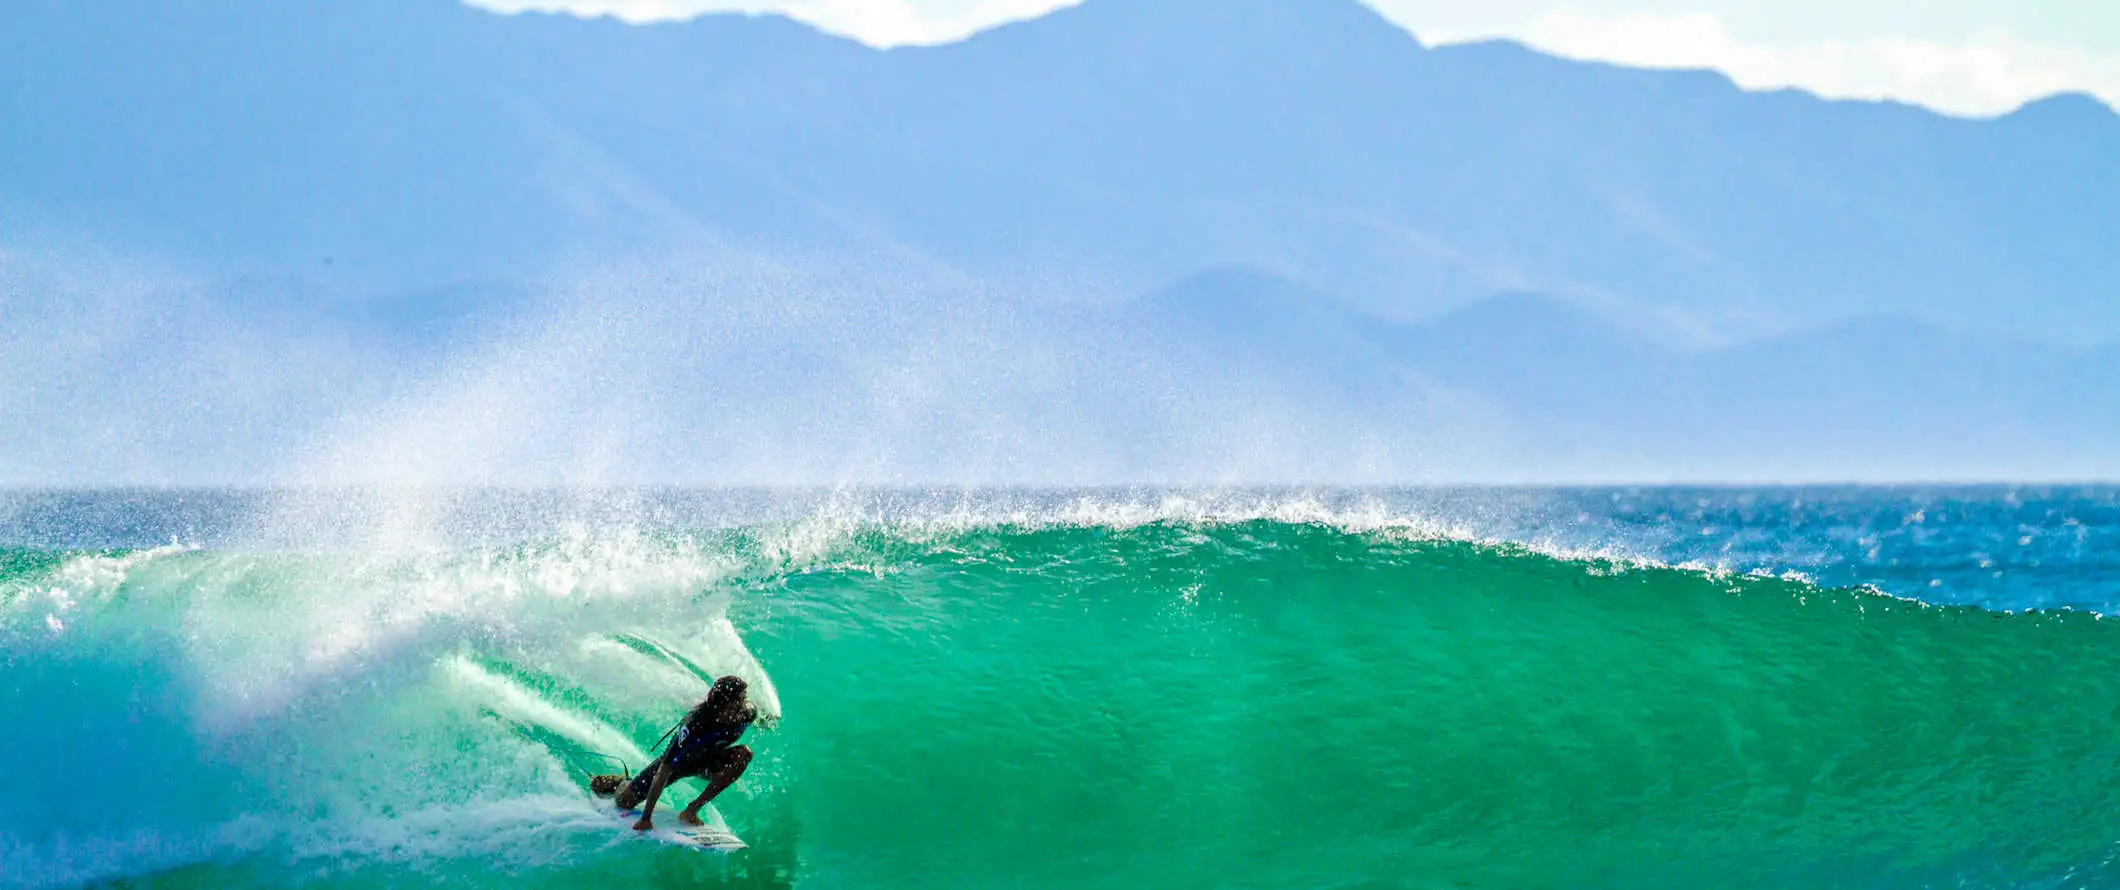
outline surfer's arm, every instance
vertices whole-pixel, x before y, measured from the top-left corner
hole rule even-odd
[[[641,805],[641,816],[634,826],[635,831],[647,831],[653,828],[652,817],[657,803],[669,780],[671,771],[666,761],[657,762],[655,776],[651,783],[650,790]]]

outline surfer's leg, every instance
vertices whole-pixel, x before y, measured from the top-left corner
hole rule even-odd
[[[662,757],[652,761],[637,774],[617,794],[614,802],[618,810],[631,810],[641,806],[652,786],[653,778],[657,770],[662,764]]]
[[[711,779],[705,791],[680,813],[680,821],[686,824],[696,826],[704,824],[698,816],[699,810],[742,776],[752,759],[752,751],[746,746],[736,746],[729,749],[724,757],[714,765]]]

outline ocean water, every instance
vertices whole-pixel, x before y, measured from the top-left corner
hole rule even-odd
[[[1659,489],[1334,491],[456,492],[16,492],[0,502],[0,886],[159,888],[281,887],[1102,887],[1503,888],[1608,887],[2120,887],[2120,623],[2120,489]],[[779,727],[751,734],[755,766],[715,807],[750,849],[706,855],[638,838],[594,812],[581,778],[617,759],[635,766],[713,675],[744,674]]]

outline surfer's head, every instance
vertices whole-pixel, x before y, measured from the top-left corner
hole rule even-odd
[[[724,676],[716,680],[697,712],[701,716],[713,719],[727,719],[735,717],[745,707],[747,695],[747,683],[737,676]]]

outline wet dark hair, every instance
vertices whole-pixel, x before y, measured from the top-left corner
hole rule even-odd
[[[688,715],[687,722],[694,725],[701,725],[713,722],[720,718],[735,715],[728,713],[744,701],[747,691],[747,682],[737,676],[723,676],[714,683],[705,699]]]

